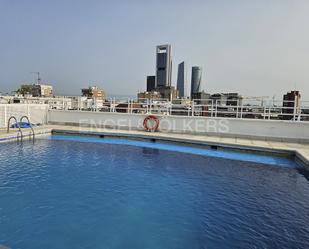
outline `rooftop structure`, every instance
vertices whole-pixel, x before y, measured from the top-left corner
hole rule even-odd
[[[164,99],[167,101],[171,101],[178,98],[178,90],[174,89],[176,88],[172,86],[170,87],[165,87],[157,88],[151,91],[140,92],[137,96],[139,101],[143,101],[143,99]]]
[[[82,89],[81,92],[82,90],[82,96],[90,98],[94,98],[104,100],[106,98],[106,94],[105,91],[100,89],[96,86],[90,86],[90,87]]]
[[[157,91],[159,91],[161,95],[162,98],[172,101],[171,100],[178,98],[178,93],[177,89],[173,86],[169,86],[171,87],[165,87],[157,88]]]
[[[153,100],[157,99],[161,99],[161,93],[157,91],[153,90],[151,91],[139,92],[137,96],[138,97],[138,101],[144,102],[145,99],[153,99]]]
[[[299,91],[290,91],[292,92],[288,92],[283,96],[282,113],[283,114],[281,118],[285,120],[289,120],[295,117],[294,116],[294,115],[298,115],[300,112],[300,105],[301,95]]]
[[[217,94],[212,94],[210,97],[211,100],[216,101],[216,103],[220,105],[233,106],[238,106],[242,105],[243,96],[242,96],[238,93],[215,93]]]

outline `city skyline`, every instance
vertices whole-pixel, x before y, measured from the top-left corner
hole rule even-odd
[[[154,74],[155,64],[152,51],[159,44],[171,44],[173,49],[173,65],[171,85],[176,86],[177,78],[177,65],[182,61],[188,62],[188,72],[194,64],[203,67],[203,82],[206,86],[206,92],[238,92],[247,96],[274,96],[281,98],[282,94],[291,90],[300,90],[304,99],[309,99],[309,51],[308,47],[309,37],[307,30],[309,3],[305,1],[282,1],[246,3],[245,1],[224,1],[219,4],[209,1],[195,1],[189,4],[181,1],[177,4],[171,0],[166,3],[167,8],[162,8],[163,3],[135,1],[131,4],[94,1],[90,5],[79,1],[68,1],[64,2],[56,1],[42,4],[37,1],[31,1],[16,3],[9,1],[0,1],[0,26],[3,35],[0,42],[1,58],[0,91],[4,93],[16,90],[21,84],[34,82],[35,78],[30,72],[39,70],[43,82],[53,84],[56,94],[79,94],[81,88],[87,85],[98,85],[111,95],[135,95],[137,91],[145,91],[145,76]],[[184,11],[189,14],[184,16]]]

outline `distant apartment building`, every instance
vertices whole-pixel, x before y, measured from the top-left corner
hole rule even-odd
[[[96,86],[90,86],[90,87],[82,89],[81,92],[82,90],[82,96],[90,98],[95,98],[105,100],[106,96],[106,95],[105,91],[100,89]]]
[[[192,114],[192,110],[191,105],[192,103],[190,99],[178,98],[180,99],[175,99],[172,101],[173,107],[171,110],[171,114],[174,115],[187,116],[191,116]]]
[[[193,99],[195,103],[205,105],[211,104],[211,94],[207,93],[203,91],[201,92],[193,93],[191,97],[192,101]]]
[[[142,113],[146,110],[143,109],[143,104],[134,102],[130,103],[120,103],[115,106],[115,111],[121,113]]]
[[[177,89],[179,93],[179,97],[181,98],[185,98],[189,97],[189,91],[187,81],[187,71],[186,64],[183,60],[178,66],[177,83]]]
[[[299,91],[290,91],[292,92],[287,92],[283,97],[282,111],[282,115],[280,118],[284,120],[290,120],[299,115],[301,111],[301,102],[300,104],[301,99],[301,95]]]
[[[212,94],[212,95],[203,91],[195,93],[193,93],[191,97],[195,104],[214,106],[218,106],[221,108],[229,107],[236,108],[237,106],[241,106],[243,101],[243,96],[237,93],[220,93]]]
[[[141,102],[145,102],[145,100],[150,99],[157,100],[161,99],[161,93],[153,90],[151,91],[139,92],[137,96],[138,97],[138,101]]]
[[[146,85],[147,90],[145,91],[149,92],[155,90],[156,86],[156,81],[155,83],[156,77],[154,76],[147,76],[147,83],[146,81],[147,87]]]
[[[139,101],[143,101],[145,99],[151,99],[155,100],[162,99],[169,100],[173,100],[178,98],[178,90],[174,88],[176,87],[170,86],[172,87],[166,87],[158,88],[154,90],[148,92],[148,91],[138,93],[138,95],[137,96]]]
[[[227,98],[227,100],[226,105],[229,106],[241,106],[243,103],[243,96],[238,94],[239,93],[227,93],[225,94]]]
[[[244,97],[237,93],[218,93],[210,95],[210,98],[214,104],[216,104],[222,106],[241,106],[242,104],[243,98]]]
[[[88,99],[81,102],[82,107],[83,105],[82,109],[91,109],[96,110],[94,109],[99,109],[104,107],[104,103],[106,98],[106,94],[104,90],[100,89],[96,86],[90,86],[90,87],[82,89],[81,91],[82,93],[82,97],[86,97]]]
[[[32,85],[23,85],[17,90],[17,94],[23,95],[23,96],[42,97],[53,97],[53,88],[51,85],[39,84],[34,84]]]
[[[7,103],[22,104],[38,104],[40,105],[45,104],[49,105],[50,109],[65,110],[69,110],[73,108],[73,102],[71,98],[71,97],[62,96],[42,97],[34,97],[31,95],[25,95],[25,96],[18,94],[14,95],[16,96],[8,96],[6,97]]]
[[[50,107],[51,109],[64,110],[72,110],[73,108],[73,103],[72,98],[64,96],[59,96],[52,98],[48,98],[47,103]]]
[[[156,47],[156,79],[155,77],[156,83],[156,88],[163,87],[169,87],[171,86],[172,74],[172,64],[171,49],[171,45],[160,45]]]
[[[40,84],[38,88],[40,89],[40,93],[41,97],[52,97],[53,95],[53,87],[50,85],[44,85]]]
[[[168,87],[158,88],[157,91],[159,91],[161,95],[161,98],[166,99],[172,101],[173,99],[177,99],[178,98],[178,94],[179,94],[177,89],[173,86]]]

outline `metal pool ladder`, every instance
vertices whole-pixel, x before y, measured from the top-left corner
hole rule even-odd
[[[20,124],[24,118],[25,119],[26,119],[30,127],[32,134],[29,134],[29,140],[31,140],[31,135],[32,137],[33,143],[35,139],[35,133],[31,123],[28,117],[29,116],[22,116],[20,119]]]
[[[18,129],[17,138],[17,142],[19,142],[19,140],[22,144],[23,138],[23,134],[20,126],[15,116],[11,116],[8,120],[7,129],[7,133],[9,133],[10,129],[10,123],[12,119],[14,119],[17,127]],[[28,122],[31,130],[32,134],[29,134],[29,140],[31,140],[31,136],[34,143],[35,135],[34,130],[32,126],[28,117],[26,116],[22,116],[20,119],[20,121],[21,123],[23,119],[27,119]]]
[[[7,133],[9,133],[10,129],[10,122],[13,118],[14,119],[18,129],[19,129],[18,133],[17,134],[17,144],[19,141],[19,134],[20,136],[20,140],[22,143],[23,136],[22,131],[18,122],[15,116],[11,116],[8,120],[7,129]]]

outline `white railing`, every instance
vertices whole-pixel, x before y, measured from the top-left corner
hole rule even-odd
[[[24,115],[28,116],[32,124],[46,124],[47,122],[47,114],[49,106],[44,104],[0,104],[0,127],[3,128],[7,127],[7,123],[9,119],[11,116],[15,116],[18,120]]]
[[[224,100],[226,101],[210,99],[186,100],[179,100],[169,101],[166,99],[118,99],[112,98],[101,102],[100,105],[94,104],[90,105],[82,104],[79,100],[76,105],[70,105],[70,109],[66,104],[49,105],[50,109],[66,110],[73,111],[107,112],[127,113],[146,114],[176,115],[187,116],[216,117],[228,118],[251,119],[278,120],[309,121],[309,101],[299,101],[295,104],[294,101],[281,101],[270,99],[245,98],[240,100]]]
[[[0,104],[0,127],[5,127],[9,117],[13,115],[19,117],[26,115],[30,117],[31,122],[43,124],[47,122],[47,113],[48,109],[73,111],[98,112],[107,112],[118,113],[168,115],[191,116],[228,118],[247,119],[279,120],[304,121],[309,121],[309,101],[299,101],[295,104],[294,101],[278,101],[271,99],[259,98],[246,98],[239,100],[217,100],[211,99],[193,100],[179,99],[172,101],[165,99],[108,99],[104,101],[85,102],[81,101],[80,97],[75,97],[70,100],[70,96],[63,98],[55,98],[49,101],[48,104]]]

